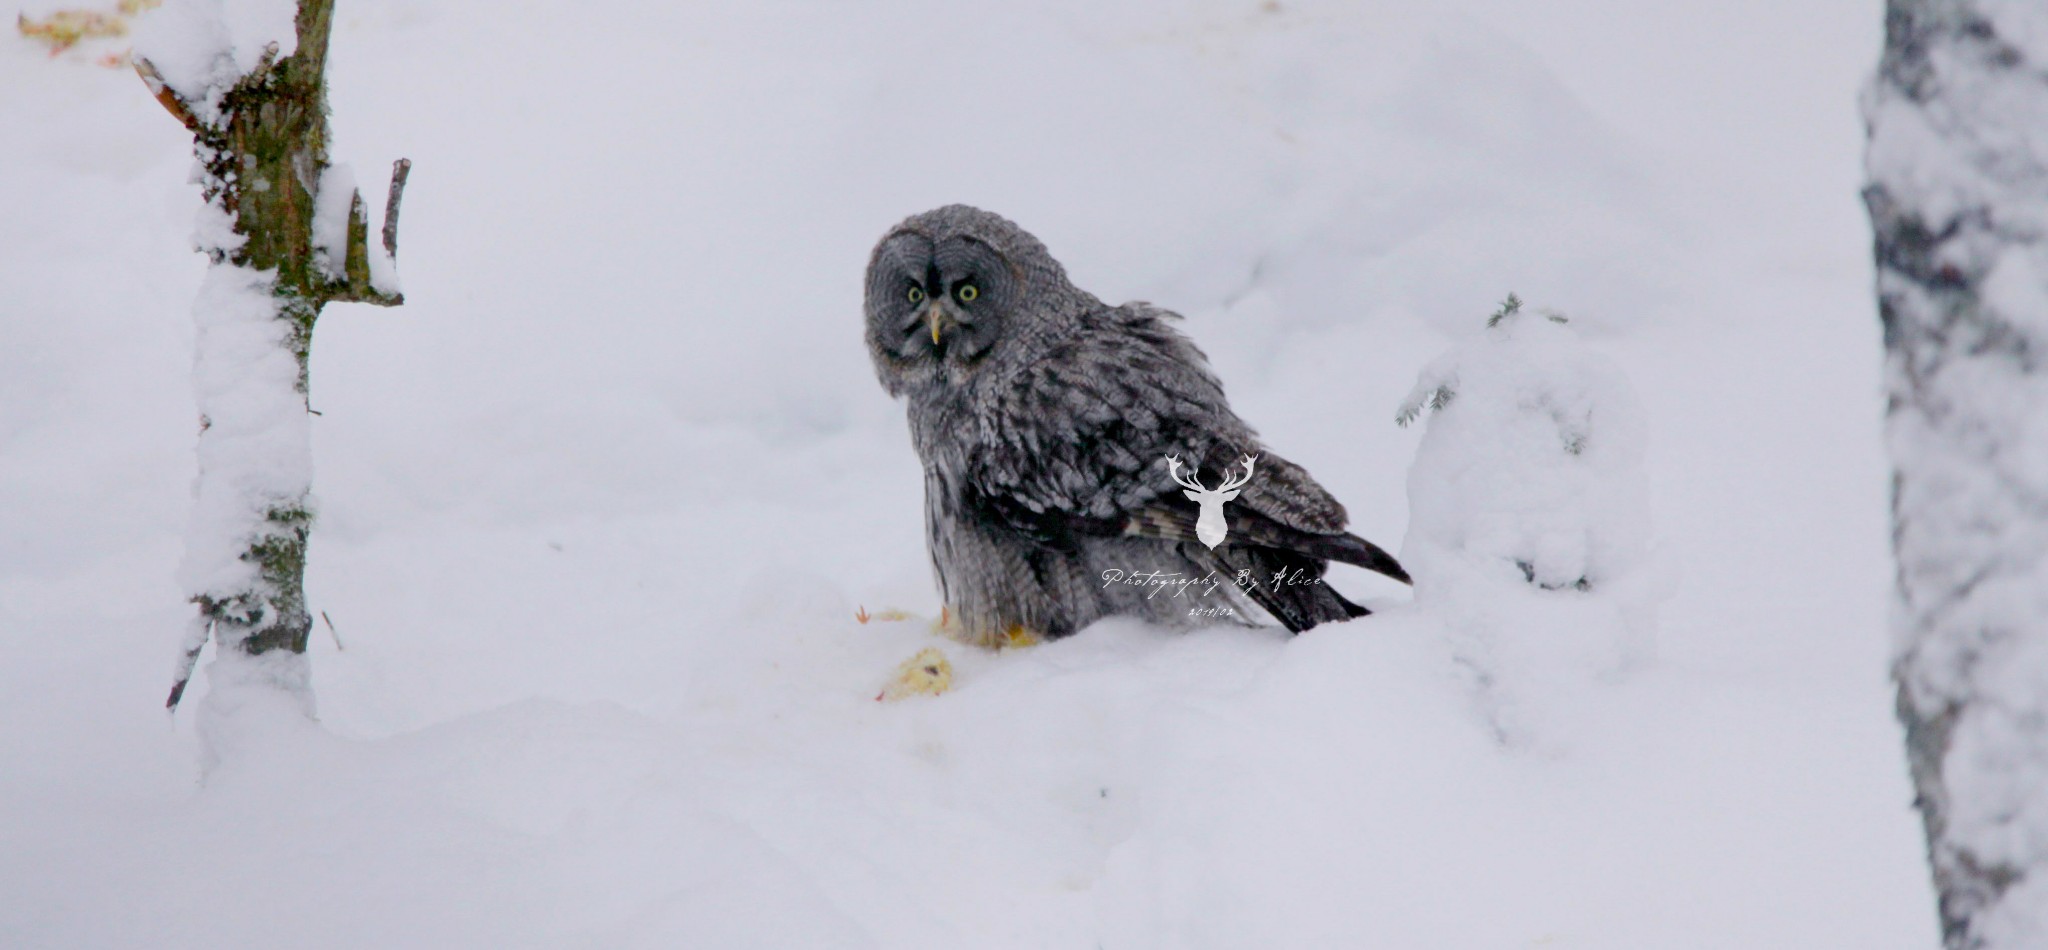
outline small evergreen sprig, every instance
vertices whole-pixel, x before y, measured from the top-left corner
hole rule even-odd
[[[1511,291],[1493,314],[1489,316],[1486,325],[1488,329],[1496,328],[1503,322],[1519,314],[1524,301]],[[1541,315],[1551,322],[1562,325],[1569,322],[1569,318],[1564,314],[1554,310],[1545,309]]]
[[[1440,411],[1452,402],[1456,394],[1449,386],[1439,386],[1422,400],[1409,403],[1401,408],[1396,418],[1397,425],[1404,428],[1415,422],[1423,410]]]
[[[1510,292],[1498,308],[1488,319],[1486,325],[1488,329],[1496,328],[1501,322],[1519,313],[1523,303],[1516,293]]]

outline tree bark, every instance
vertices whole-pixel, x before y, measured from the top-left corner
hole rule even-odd
[[[310,490],[310,427],[307,421],[308,363],[313,330],[324,305],[339,300],[394,306],[404,301],[391,280],[380,280],[374,255],[395,253],[397,216],[408,162],[399,161],[388,199],[382,249],[371,248],[361,197],[349,187],[344,247],[322,247],[315,229],[323,184],[329,184],[324,71],[334,0],[302,0],[296,9],[296,49],[281,59],[272,45],[255,69],[202,97],[170,87],[145,58],[136,67],[161,103],[193,133],[207,211],[228,227],[200,227],[201,249],[211,260],[208,282],[194,311],[200,326],[196,363],[201,419],[198,499],[183,581],[198,610],[166,705],[175,710],[209,634],[223,655],[288,657],[264,666],[274,684],[305,694],[307,678],[302,660],[312,623],[303,592],[307,539],[314,518]],[[288,352],[297,374],[237,373],[239,367],[263,364],[248,353],[252,338]],[[227,316],[250,287],[268,300],[254,321]]]
[[[1869,128],[1867,207],[1875,230],[1878,303],[1887,351],[1887,435],[1894,468],[1893,514],[1898,596],[1893,673],[1918,811],[1923,819],[1944,942],[1952,950],[2048,948],[2048,370],[2048,47],[2048,12],[2040,4],[1994,0],[1888,0],[1885,53],[1863,104]]]

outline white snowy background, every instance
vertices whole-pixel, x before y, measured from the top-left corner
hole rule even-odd
[[[175,586],[194,470],[190,307],[200,282],[189,138],[130,75],[8,37],[0,55],[0,947],[878,947],[1913,948],[1937,941],[1886,677],[1886,476],[1855,93],[1877,56],[1881,11],[1866,2],[1339,3],[552,3],[341,0],[329,63],[335,154],[375,196],[394,157],[415,161],[400,241],[406,307],[329,306],[313,347],[316,527],[309,570],[314,676],[321,725],[200,774],[191,723],[161,710],[187,606]],[[956,200],[1003,212],[1041,236],[1084,288],[1181,310],[1246,418],[1347,502],[1360,535],[1409,549],[1409,468],[1425,435],[1392,419],[1425,364],[1472,339],[1507,291],[1559,312],[1632,386],[1649,434],[1639,465],[1654,540],[1655,642],[1619,667],[1587,652],[1581,612],[1434,599],[1344,569],[1334,581],[1383,613],[1295,638],[1228,628],[1178,635],[1113,621],[1051,646],[991,656],[953,645],[954,692],[883,705],[872,698],[893,665],[933,640],[921,622],[856,624],[856,606],[936,612],[922,540],[918,463],[860,345],[860,278],[872,240],[903,215]],[[1496,649],[1474,677],[1473,623]]]

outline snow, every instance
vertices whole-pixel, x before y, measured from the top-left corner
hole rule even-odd
[[[396,262],[384,245],[380,223],[379,230],[371,231],[366,237],[366,259],[371,289],[386,296],[402,296],[403,289]]]
[[[329,306],[313,349],[310,436],[321,504],[309,551],[317,726],[233,709],[277,698],[209,665],[173,724],[161,718],[166,664],[191,609],[175,579],[195,471],[191,299],[218,280],[190,250],[190,139],[128,75],[0,43],[0,113],[25,132],[0,143],[0,686],[0,946],[848,946],[1929,947],[1936,936],[1886,675],[1886,480],[1853,91],[1871,66],[1880,20],[1862,4],[1476,5],[1198,3],[1185,5],[498,4],[486,15],[439,0],[342,0],[330,57],[335,157],[369,169],[412,158],[403,232],[405,307]],[[1570,315],[1583,345],[1627,374],[1649,430],[1638,471],[1659,550],[1685,579],[1657,609],[1655,655],[1613,676],[1605,662],[1622,617],[1598,589],[1438,600],[1345,568],[1331,581],[1380,613],[1300,636],[1219,628],[1178,635],[1116,620],[1047,646],[992,655],[933,639],[922,620],[855,622],[856,607],[936,613],[923,546],[921,484],[900,408],[880,393],[859,342],[859,276],[875,237],[905,214],[960,199],[1010,215],[1042,237],[1084,288],[1181,310],[1245,418],[1346,502],[1360,535],[1391,544],[1424,515],[1402,488],[1427,434],[1388,420],[1424,365],[1480,336],[1484,316],[1509,289]],[[955,668],[945,695],[874,702],[899,662],[937,645]],[[1474,656],[1492,661],[1496,691],[1475,683]],[[200,734],[223,755],[200,779]]]
[[[137,58],[149,62],[168,87],[194,106],[195,114],[205,121],[211,118],[219,96],[258,66],[273,46],[279,59],[296,51],[296,0],[167,0],[159,7],[139,17],[134,28],[134,51]]]
[[[228,596],[248,588],[256,567],[240,558],[248,548],[249,512],[298,503],[310,488],[312,451],[305,404],[296,392],[298,365],[285,342],[290,326],[278,318],[276,301],[270,294],[273,274],[230,265],[212,266],[192,308],[198,323],[193,384],[199,412],[206,425],[205,437],[199,440],[199,469],[219,477],[200,479],[188,541],[188,556],[178,580],[191,594]]]
[[[357,189],[352,169],[347,163],[336,162],[328,166],[322,173],[314,196],[315,214],[311,225],[315,263],[330,280],[342,280],[346,278],[348,235]]]
[[[272,292],[275,274],[224,262],[210,265],[192,309],[195,321],[193,390],[202,423],[185,553],[176,576],[187,600],[224,604],[251,627],[259,627],[280,608],[246,552],[279,528],[262,519],[271,510],[310,510],[311,426],[299,388],[299,366],[288,345],[289,327]],[[206,668],[211,689],[201,712],[202,758],[211,763],[247,745],[241,734],[282,709],[296,710],[301,721],[315,713],[307,657],[279,652],[255,658],[229,650],[218,654]],[[205,641],[204,630],[188,623],[177,654],[196,658]],[[201,212],[202,229],[231,234],[218,207],[207,205]],[[235,638],[224,626],[215,624],[214,638]]]

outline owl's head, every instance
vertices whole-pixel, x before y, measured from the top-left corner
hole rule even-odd
[[[964,205],[950,205],[908,218],[885,234],[871,255],[865,288],[866,336],[881,381],[893,396],[916,386],[962,380],[998,352],[1031,335],[1044,312],[1043,303],[1068,288],[1063,272],[1038,240],[1001,216]]]

